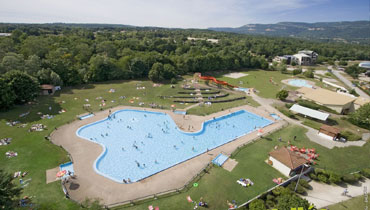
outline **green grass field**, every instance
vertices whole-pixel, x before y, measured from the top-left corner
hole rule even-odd
[[[328,206],[327,210],[365,210],[370,208],[370,197],[368,193],[366,201],[365,199],[365,195],[356,197],[349,200],[345,201],[332,205]]]
[[[75,120],[77,115],[88,112],[82,108],[84,104],[90,104],[92,112],[120,105],[138,106],[141,101],[147,108],[151,102],[168,109],[173,103],[171,99],[163,99],[157,96],[165,96],[176,95],[178,91],[182,90],[179,83],[172,89],[169,84],[154,88],[152,82],[146,81],[118,81],[108,83],[83,85],[75,88],[65,88],[53,96],[42,96],[37,99],[37,103],[28,105],[18,106],[7,112],[0,113],[0,139],[7,137],[13,138],[12,144],[5,146],[0,146],[0,167],[11,174],[17,171],[28,171],[29,173],[23,180],[32,179],[25,188],[23,195],[34,196],[33,201],[38,204],[44,209],[79,209],[78,205],[64,198],[59,181],[46,185],[46,170],[56,167],[60,164],[69,161],[66,151],[43,138],[50,134],[54,128]],[[226,200],[236,200],[239,204],[275,185],[271,180],[282,175],[264,162],[267,158],[267,154],[276,145],[285,145],[287,140],[297,135],[296,146],[315,147],[321,156],[317,166],[342,173],[351,172],[370,165],[367,160],[370,159],[370,143],[362,147],[337,148],[330,150],[309,141],[304,134],[304,129],[297,127],[289,127],[247,146],[234,157],[239,163],[232,172],[216,167],[212,168],[208,173],[198,181],[199,187],[191,189],[187,192],[152,202],[145,203],[139,206],[133,206],[132,209],[146,209],[149,204],[157,205],[166,209],[190,209],[194,205],[186,202],[186,196],[190,195],[194,200],[198,200],[201,196],[208,202],[212,209],[226,208]],[[203,107],[191,109],[190,113],[199,114],[216,112],[223,108],[243,105],[248,101],[252,104],[257,105],[249,98],[245,100],[222,104],[216,104],[207,109]],[[236,180],[243,177],[251,179],[256,184],[249,188],[244,188],[237,184]],[[41,123],[47,126],[47,130],[40,132],[28,132],[29,127],[36,123]],[[24,128],[11,127],[5,123],[12,120],[17,120],[27,124]],[[18,152],[18,156],[10,159],[6,158],[4,154],[10,150]],[[53,119],[41,119],[38,113],[55,115]],[[102,96],[106,101],[106,107],[100,107],[101,99],[95,99]],[[145,86],[147,89],[136,89],[136,85]],[[184,108],[189,105],[176,104],[178,108]],[[19,114],[30,112],[27,116],[20,118]],[[57,114],[61,109],[65,109],[67,113]],[[285,142],[275,141],[281,136]],[[107,92],[112,88],[116,89],[114,93]],[[267,89],[260,94],[270,94]],[[134,103],[128,102],[135,97]],[[235,97],[239,94],[234,94],[228,97]],[[120,96],[125,96],[125,99],[120,99]],[[19,185],[19,179],[15,180]]]

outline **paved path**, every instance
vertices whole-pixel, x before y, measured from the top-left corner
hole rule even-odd
[[[358,87],[354,87],[352,86],[352,82],[350,81],[341,74],[340,71],[334,70],[332,70],[333,74],[339,78],[343,83],[350,87],[355,89],[356,93],[358,93],[361,97],[365,98],[370,99],[370,96],[368,95],[359,88]]]
[[[307,191],[307,196],[301,196],[309,201],[309,202],[314,204],[318,209],[321,208],[350,199],[357,196],[364,195],[364,192],[366,189],[368,194],[370,190],[370,179],[364,179],[366,180],[355,185],[343,184],[346,186],[331,185],[325,184],[315,181],[309,182],[313,189]],[[348,190],[348,195],[346,196],[342,195],[346,187]]]
[[[66,187],[72,199],[81,202],[88,198],[100,198],[103,204],[112,206],[116,203],[132,200],[171,190],[181,188],[203,169],[215,156],[222,152],[227,154],[231,153],[238,147],[259,138],[256,131],[221,146],[163,171],[159,173],[132,184],[121,184],[96,173],[93,167],[96,160],[102,152],[102,147],[95,143],[77,137],[76,130],[80,127],[85,125],[107,117],[108,110],[95,113],[95,116],[84,120],[78,120],[60,127],[51,134],[51,140],[54,144],[62,146],[72,156],[76,178],[70,181]],[[231,109],[209,115],[204,117],[191,115],[179,115],[167,110],[158,110],[145,108],[120,106],[112,109],[112,112],[122,109],[136,109],[163,112],[171,116],[179,128],[189,132],[195,132],[200,130],[204,121],[243,109],[252,112],[269,119],[274,120],[268,113],[250,106],[244,106]],[[263,128],[266,134],[282,127],[286,123],[281,120]]]
[[[337,147],[359,146],[363,146],[366,142],[367,141],[348,141],[344,143],[342,142],[333,141],[322,137],[318,135],[318,131],[310,127],[303,125],[300,121],[292,119],[286,116],[280,112],[275,108],[271,105],[274,103],[278,103],[281,102],[274,99],[270,99],[262,98],[257,95],[256,95],[252,90],[250,95],[251,95],[253,99],[259,103],[267,112],[274,113],[278,115],[281,118],[292,124],[296,125],[301,126],[307,129],[306,136],[312,141],[330,149]]]

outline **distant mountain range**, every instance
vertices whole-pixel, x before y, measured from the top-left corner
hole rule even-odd
[[[370,43],[370,21],[347,21],[343,22],[322,22],[314,23],[292,22],[281,22],[274,24],[249,24],[236,28],[209,28],[209,30],[218,31],[238,33],[245,34],[252,34],[274,36],[289,37],[293,37],[307,39],[312,40],[331,41],[335,42],[358,43]]]

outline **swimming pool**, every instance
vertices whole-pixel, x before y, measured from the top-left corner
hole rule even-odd
[[[122,183],[124,179],[129,179],[133,182],[143,179],[219,146],[234,140],[239,137],[243,136],[261,127],[267,126],[273,122],[255,114],[242,110],[207,121],[203,125],[202,129],[198,132],[194,133],[189,133],[181,131],[176,125],[170,116],[164,113],[134,110],[120,110],[113,113],[111,117],[91,124],[86,125],[77,130],[76,134],[80,137],[101,144],[104,149],[103,153],[98,157],[94,164],[94,168],[96,172],[115,181]]]
[[[305,80],[299,79],[291,79],[293,80],[289,80],[288,83],[289,84],[293,86],[300,87],[307,87],[312,88],[312,85],[308,84],[309,83]]]

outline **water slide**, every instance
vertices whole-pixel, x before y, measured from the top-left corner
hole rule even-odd
[[[199,75],[199,78],[203,80],[211,80],[216,83],[219,84],[228,86],[233,88],[237,88],[237,86],[232,85],[224,81],[218,80],[214,77],[210,76],[203,76]]]

